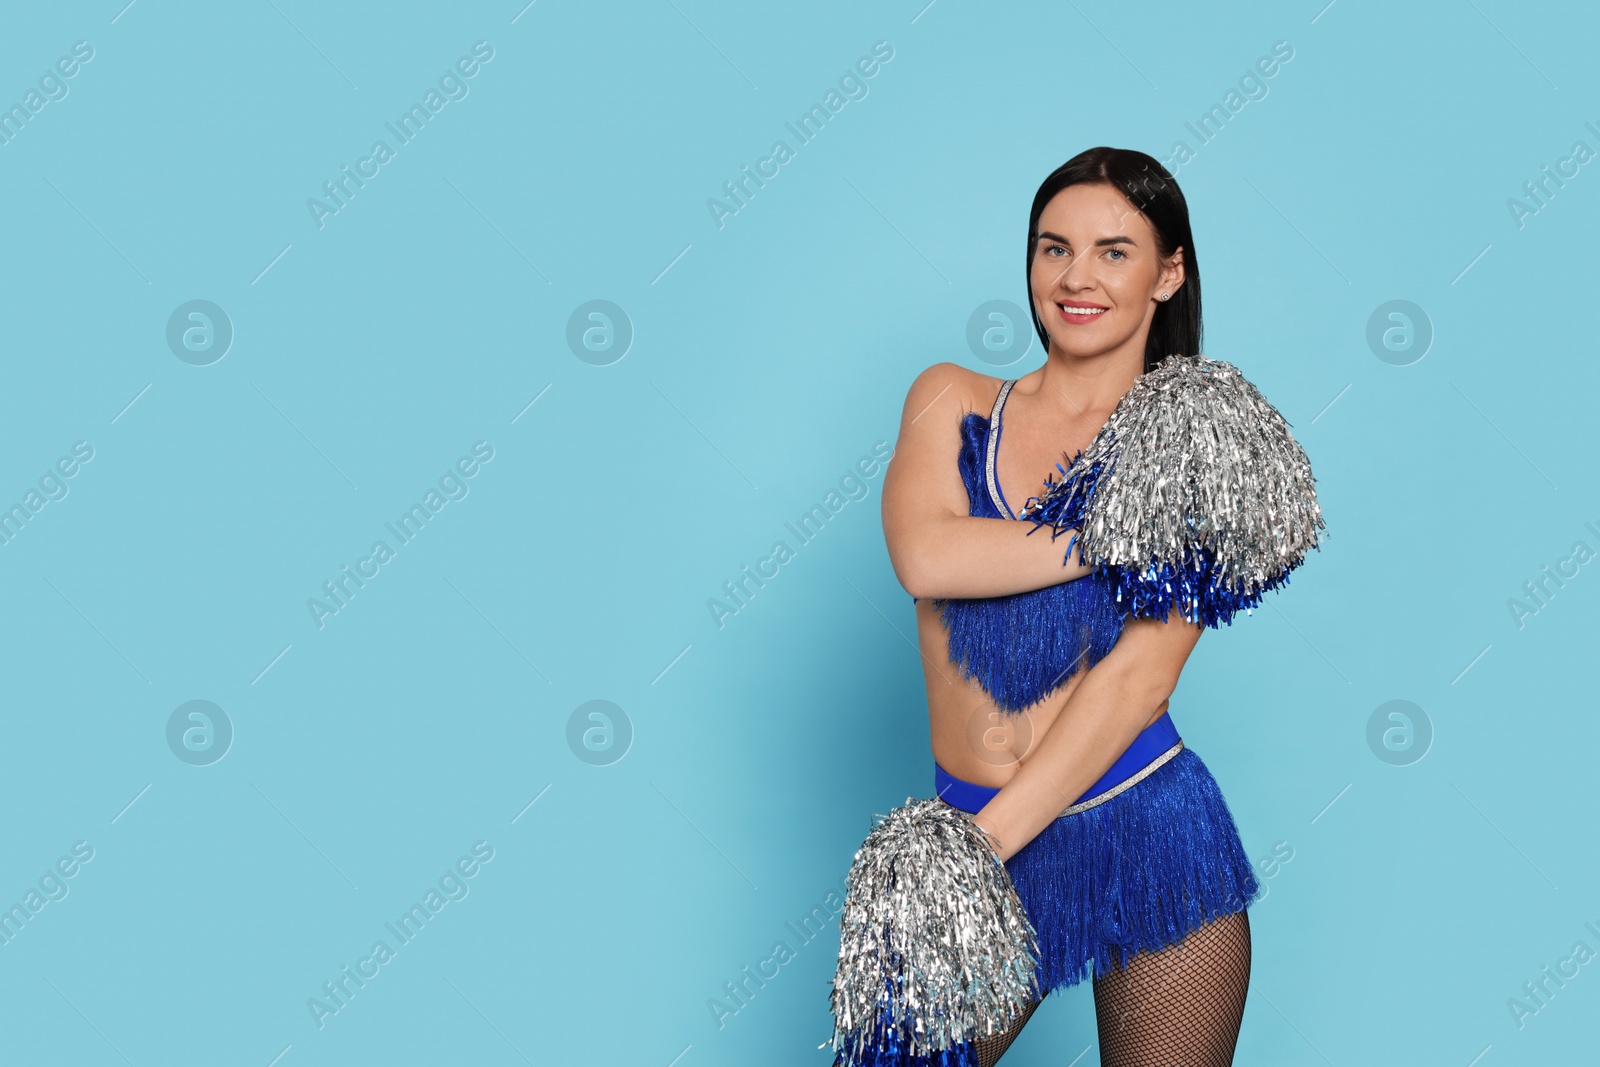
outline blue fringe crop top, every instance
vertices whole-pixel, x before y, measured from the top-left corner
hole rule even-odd
[[[949,630],[949,654],[964,676],[977,681],[1001,710],[1016,713],[1031,707],[1080,671],[1089,669],[1109,652],[1122,633],[1126,615],[1117,601],[1113,578],[1103,574],[1093,574],[1045,588],[990,598],[933,600]],[[1003,382],[989,418],[972,411],[963,416],[958,461],[972,516],[1017,519],[1000,490],[994,464],[1003,430],[1001,412],[1015,380]]]

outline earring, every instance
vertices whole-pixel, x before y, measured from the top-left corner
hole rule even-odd
[[[1163,301],[1167,300],[1170,294],[1163,292],[1159,294],[1159,299]]]

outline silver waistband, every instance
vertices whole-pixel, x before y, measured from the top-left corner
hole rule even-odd
[[[1171,747],[1156,757],[1147,765],[1110,789],[1089,799],[1071,805],[1057,817],[1066,817],[1108,801],[1144,779],[1173,757],[1184,747],[1181,739]]]

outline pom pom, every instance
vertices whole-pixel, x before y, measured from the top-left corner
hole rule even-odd
[[[1085,564],[1116,578],[1118,602],[1126,614],[1165,619],[1176,607],[1187,621],[1215,627],[1242,608],[1248,612],[1319,544],[1319,530],[1325,529],[1309,461],[1282,416],[1232,364],[1202,356],[1173,355],[1135,381],[1089,447],[1078,454],[1041,496],[1030,498],[1020,517],[1052,528],[1052,538],[1070,529]]]
[[[965,1063],[971,1039],[998,1031],[1037,997],[1038,941],[1009,874],[972,816],[936,799],[908,800],[875,826],[853,859],[841,920],[841,949],[831,994],[837,1065],[883,1062],[874,1052],[891,1051],[916,1062]]]

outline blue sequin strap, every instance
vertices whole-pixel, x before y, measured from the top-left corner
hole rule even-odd
[[[1115,762],[1075,803],[1062,812],[1063,817],[1103,803],[1134,785],[1178,753],[1184,744],[1169,713],[1164,714],[1145,728]],[[935,762],[935,789],[938,797],[955,808],[971,813],[980,811],[1001,790],[968,782],[951,774]]]

